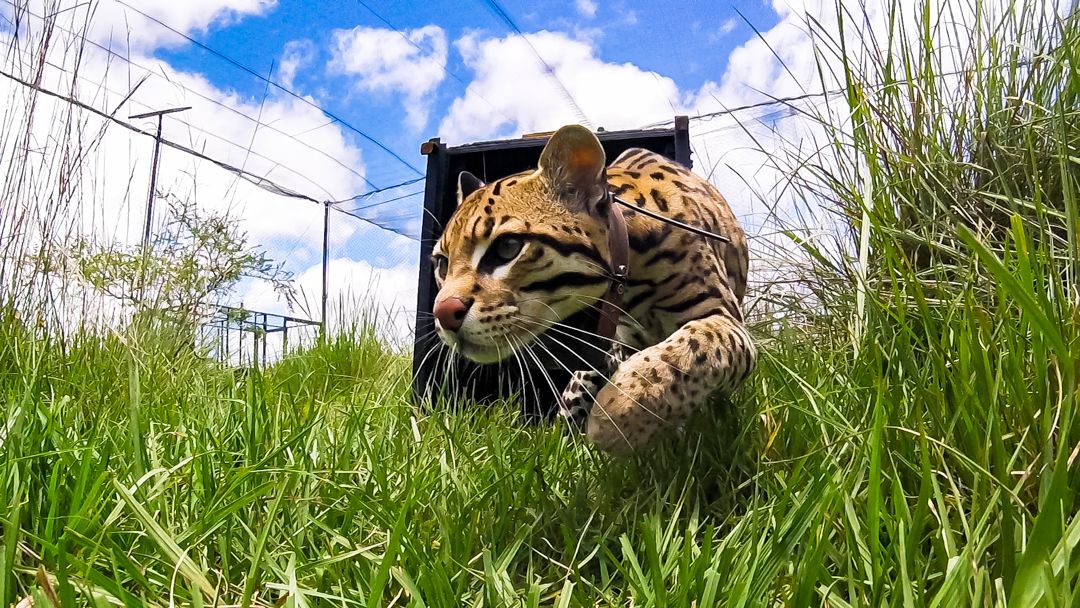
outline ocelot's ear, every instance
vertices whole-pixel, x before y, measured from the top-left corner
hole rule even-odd
[[[479,178],[467,171],[462,171],[458,177],[458,203],[459,205],[471,194],[485,185]]]
[[[597,203],[605,199],[606,180],[605,173],[606,160],[604,151],[597,137],[588,129],[579,125],[569,125],[561,128],[552,135],[541,154],[538,167],[547,180],[555,197],[566,204],[573,211],[595,211]]]

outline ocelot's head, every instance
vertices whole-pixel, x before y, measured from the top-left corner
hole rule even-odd
[[[465,171],[458,177],[458,206],[433,250],[432,261],[439,289],[432,312],[440,339],[466,357],[482,364],[499,361],[534,341],[556,323],[597,302],[608,289],[610,273],[607,234],[608,201],[605,174],[605,154],[596,136],[584,127],[573,125],[558,129],[543,149],[537,169],[485,184]]]

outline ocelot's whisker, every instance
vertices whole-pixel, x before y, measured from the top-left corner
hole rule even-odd
[[[550,388],[551,388],[554,394],[558,394],[557,388],[554,382],[544,368],[538,357],[534,353],[529,346],[519,341],[520,346],[518,347],[517,351],[526,354],[531,357]],[[539,396],[536,392],[534,387],[534,396],[537,402],[539,401]],[[530,373],[529,371],[531,381],[531,370]]]
[[[570,296],[552,296],[548,299],[568,298],[572,298],[577,301],[585,303],[586,307],[593,310],[600,311],[599,304],[606,299],[601,296],[590,296],[578,294]],[[645,328],[632,314],[628,309],[616,306],[615,310],[635,324],[638,328]],[[544,298],[540,297],[534,297],[518,300],[517,304],[532,302],[539,302],[545,306],[554,313],[555,312]]]
[[[415,371],[421,370],[424,366],[433,356],[436,357],[441,356],[437,353],[445,352],[438,347],[438,343],[429,346],[416,369],[414,370],[413,379],[415,382],[416,378]],[[423,347],[423,342],[432,340],[433,338],[437,338],[434,331],[429,334],[421,337],[417,339],[415,348]]]
[[[498,360],[503,360],[502,351],[500,347],[500,343],[496,341],[494,344],[495,349]],[[501,394],[504,392],[503,380],[500,375],[498,385],[498,393]],[[514,352],[513,346],[508,343],[507,345],[512,356]]]
[[[556,325],[579,331],[583,333],[605,339],[597,334],[576,328],[562,323],[557,322],[548,327],[549,331],[554,328],[558,333],[577,339],[581,343],[606,353],[607,352],[584,339],[570,334],[564,330],[555,327]],[[544,322],[532,320],[529,315],[520,314],[518,319],[540,325]],[[611,339],[611,342],[634,352],[638,352],[638,350],[624,343]],[[655,383],[641,374],[635,372],[635,375],[644,382],[655,387]],[[661,362],[673,369],[681,372],[677,366],[660,359]],[[610,376],[605,375],[594,368],[595,371],[608,381],[610,381]],[[571,349],[567,349],[584,362],[583,358]],[[611,374],[616,371],[612,368]],[[592,366],[587,361],[586,364]]]
[[[589,336],[604,339],[603,337],[591,332],[569,325],[562,323],[554,323],[549,326],[549,331],[554,330],[563,335],[574,338],[583,344],[588,345],[594,349],[603,350],[582,337],[570,334],[569,330],[575,331]],[[610,340],[612,344],[626,349],[632,353],[640,352],[640,350],[624,342],[616,340]],[[530,317],[526,315],[519,315],[520,319],[539,324],[547,323],[538,317]],[[674,370],[684,374],[689,373],[670,363],[659,359],[659,361]]]
[[[531,366],[525,364],[520,360],[518,360],[518,365],[521,365],[529,376],[529,385],[532,389],[532,400],[535,403],[540,403],[540,393],[536,379],[532,375],[532,371]],[[552,387],[552,391],[556,390],[554,381],[545,372],[540,365],[540,370],[548,384]],[[518,339],[519,348],[527,350],[528,348],[527,344]],[[532,352],[529,351],[525,353],[533,357]]]
[[[520,377],[520,385],[523,389],[526,383],[525,372],[517,353],[517,350],[508,335],[506,338],[506,346],[511,354],[508,358],[511,359],[518,365]],[[504,378],[500,375],[498,380],[499,386],[499,394],[504,396],[504,389],[510,387],[504,384]],[[496,344],[497,354],[498,352],[501,361],[501,350],[498,344]],[[520,398],[524,397],[523,392],[517,396]],[[513,396],[514,392],[511,392],[509,396]]]
[[[556,329],[560,334],[565,335],[581,342],[589,345],[606,353],[607,351],[586,340],[585,337],[595,338],[635,353],[639,351],[630,344],[614,339],[610,339],[590,331],[581,329],[561,322],[556,322],[552,323],[541,317],[537,317],[522,314],[518,317],[540,325],[546,326],[550,329]],[[570,333],[571,330],[585,336],[574,335]]]
[[[565,330],[571,330],[593,337],[604,339],[603,336],[563,323],[556,322],[549,326],[549,331],[553,329],[564,335],[574,338],[583,344],[589,345],[596,350],[600,348],[585,339],[577,336],[572,336]],[[616,340],[609,340],[613,344],[626,349],[634,353],[640,352],[640,350],[626,343]],[[656,359],[671,369],[683,374],[688,374],[689,372],[680,368],[674,364],[663,360],[662,358]],[[520,319],[539,324],[548,323],[538,317],[531,317],[527,315],[519,315]]]
[[[612,374],[616,371],[614,370],[609,374],[605,374],[597,369],[591,364],[571,349],[567,348],[567,350],[571,352],[576,356],[592,370],[605,380],[606,383],[610,383]],[[661,385],[640,374],[635,372],[635,375],[643,382],[650,386],[659,386]],[[659,419],[664,419],[654,412],[645,408],[648,411]],[[539,344],[550,356],[551,352],[541,344]],[[527,319],[520,319],[520,320],[529,322]],[[671,364],[667,364],[673,368],[675,367]],[[620,389],[620,392],[626,393]],[[639,402],[638,405],[642,405]]]
[[[629,399],[640,408],[659,420],[664,421],[664,418],[646,407],[619,386],[613,384],[619,391],[619,392]],[[573,371],[571,370],[538,340],[534,333],[534,343],[541,348],[565,370],[568,374],[573,375]],[[610,384],[610,377],[599,371],[586,360],[576,353],[574,353],[580,360],[594,372]],[[594,395],[590,395],[593,400],[594,405],[600,406]],[[614,419],[609,417],[614,424]],[[522,328],[528,332],[528,328]],[[601,411],[604,411],[601,405]],[[646,383],[649,380],[645,379]]]
[[[546,326],[546,331],[553,331],[558,334],[563,335],[595,350],[607,356],[608,351],[577,336],[575,336],[555,326]],[[545,328],[545,324],[523,315],[519,317],[516,321],[528,323],[543,329]],[[579,359],[584,363],[589,364],[587,360],[576,351],[560,341],[556,343],[565,349]],[[535,337],[538,334],[524,327],[522,329]]]
[[[629,443],[629,439],[625,435],[622,430],[606,410],[603,405],[598,402],[593,395],[590,395],[590,398],[592,398],[594,406],[599,408],[601,412],[605,414],[612,422],[616,429],[625,441]],[[538,342],[533,342],[537,344],[547,352],[560,366],[572,376],[573,372],[563,363],[557,358],[552,355],[543,345]],[[626,396],[636,403],[646,411],[650,411],[643,406],[631,397],[625,393],[622,389],[618,389]],[[586,362],[587,366],[589,364]],[[531,348],[530,351],[531,354]]]
[[[519,311],[519,316],[526,318],[531,318],[545,323],[549,323],[553,326],[557,325],[578,331],[587,335],[598,338],[606,342],[610,342],[614,345],[618,345],[633,350],[637,351],[628,344],[619,341],[616,336],[608,338],[595,332],[574,327],[559,321],[549,321],[539,317],[528,315]],[[545,303],[541,302],[543,304],[557,316],[557,314],[550,306]]]
[[[547,381],[555,398],[561,400],[561,394],[558,388],[547,372],[545,367],[534,352],[531,345],[527,345],[522,341],[519,340],[521,347],[534,361]],[[543,348],[548,355],[550,357],[558,363],[573,377],[573,373],[564,365],[555,358],[550,351],[546,349],[543,345],[535,341],[535,334],[534,337],[534,343]],[[514,326],[531,335],[534,335],[526,328],[522,327],[514,322]]]
[[[529,345],[522,343],[521,347],[533,360],[544,376],[553,394],[557,399],[561,398],[558,388],[555,384],[535,353]],[[572,436],[571,441],[577,441],[576,437]],[[539,401],[538,396],[537,399]]]

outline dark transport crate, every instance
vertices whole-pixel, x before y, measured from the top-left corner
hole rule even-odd
[[[597,339],[588,346],[576,340],[546,340],[544,348],[536,348],[544,368],[530,357],[509,358],[497,364],[479,365],[458,357],[449,357],[449,350],[437,337],[431,312],[438,291],[430,259],[432,250],[457,205],[457,178],[466,169],[487,183],[521,171],[535,168],[549,134],[539,134],[518,139],[475,143],[449,148],[436,138],[422,144],[421,153],[427,156],[426,182],[418,283],[418,293],[413,362],[413,397],[419,402],[438,399],[451,403],[470,398],[481,403],[517,395],[526,414],[546,416],[553,412],[558,394],[552,388],[561,392],[573,370],[584,369],[601,361],[603,347]],[[684,115],[674,119],[674,128],[642,130],[597,132],[609,162],[628,149],[637,147],[649,149],[691,168],[688,121]],[[590,309],[566,320],[566,324],[592,332],[596,326],[598,313]]]

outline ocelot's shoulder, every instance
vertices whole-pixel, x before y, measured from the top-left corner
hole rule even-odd
[[[682,175],[689,172],[682,165],[660,154],[641,148],[630,148],[619,155],[609,164],[608,173],[619,172],[624,173],[628,172],[646,174],[657,171],[665,172],[674,175]]]

